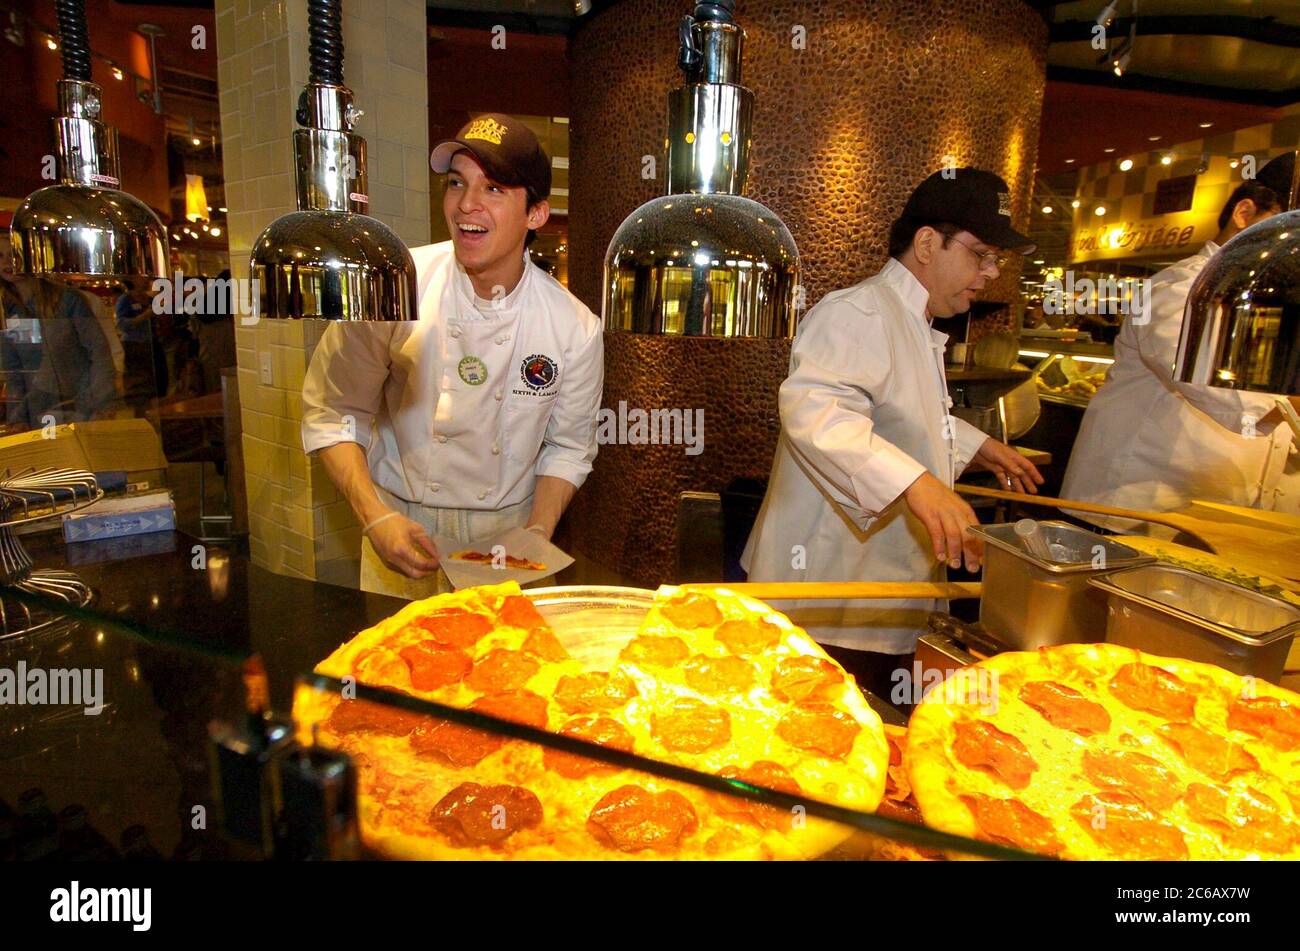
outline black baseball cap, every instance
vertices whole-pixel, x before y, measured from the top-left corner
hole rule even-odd
[[[901,218],[924,224],[947,222],[971,233],[985,244],[1022,254],[1029,254],[1038,247],[1030,239],[1012,228],[1010,191],[1005,181],[993,173],[980,168],[944,168],[931,175],[916,187],[906,203]]]
[[[430,161],[431,168],[437,173],[446,173],[450,168],[453,156],[461,150],[469,151],[493,181],[504,185],[530,187],[539,199],[548,197],[551,189],[551,162],[534,133],[523,122],[503,114],[491,113],[474,118],[461,129],[455,138],[441,141],[433,150]]]

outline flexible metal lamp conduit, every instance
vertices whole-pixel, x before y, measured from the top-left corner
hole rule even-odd
[[[635,209],[617,229],[606,252],[602,312],[607,330],[694,336],[780,338],[792,336],[800,255],[782,219],[764,205],[743,196],[749,161],[754,92],[740,84],[744,33],[733,17],[734,0],[700,3],[679,24],[679,64],[685,83],[668,94],[667,194]]]
[[[121,189],[117,130],[101,121],[101,86],[91,81],[91,57],[83,0],[55,0],[64,76],[58,83],[59,114],[54,120],[56,137],[55,170],[59,183],[39,189],[26,198],[15,212],[10,233],[16,272],[89,288],[144,285],[167,273],[168,247],[166,230],[153,210]]]
[[[297,211],[278,218],[259,236],[252,249],[251,277],[258,281],[259,317],[278,319],[316,318],[344,321],[397,321],[418,319],[415,265],[407,248],[389,227],[365,213],[368,207],[365,140],[351,131],[362,113],[354,107],[352,92],[344,84],[341,0],[308,0],[309,80],[299,100],[294,143]]]

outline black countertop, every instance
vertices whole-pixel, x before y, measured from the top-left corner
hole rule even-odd
[[[73,570],[96,591],[92,604],[66,623],[34,635],[0,640],[0,670],[84,670],[101,679],[103,710],[91,716],[77,707],[0,703],[0,853],[22,851],[30,859],[57,847],[64,853],[122,851],[123,832],[142,825],[153,850],[165,856],[221,857],[227,854],[212,807],[207,757],[207,727],[212,718],[236,720],[243,704],[242,661],[255,652],[265,660],[273,710],[290,710],[294,677],[309,671],[341,642],[403,606],[398,599],[278,575],[254,566],[244,554],[207,545],[180,533],[157,534],[65,546],[57,533],[23,538],[38,567]],[[45,805],[29,792],[40,789]]]

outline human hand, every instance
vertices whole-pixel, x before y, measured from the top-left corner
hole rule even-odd
[[[998,440],[991,437],[983,442],[971,461],[996,474],[1000,489],[1033,494],[1038,494],[1037,486],[1045,481],[1037,468],[1018,451]]]
[[[365,533],[382,562],[390,569],[413,579],[420,579],[426,577],[438,568],[439,560],[431,539],[423,527],[416,522],[396,512],[391,512],[371,522],[371,526]]]
[[[913,513],[922,521],[931,537],[936,559],[952,568],[960,567],[964,556],[967,569],[973,571],[979,570],[983,547],[981,539],[966,532],[967,528],[978,524],[978,520],[972,508],[958,495],[949,489],[929,472],[925,472],[904,491],[904,499]]]

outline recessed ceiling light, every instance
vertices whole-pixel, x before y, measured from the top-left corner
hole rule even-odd
[[[1071,206],[1076,209],[1081,206],[1081,201],[1076,199],[1071,202]]]
[[[1230,168],[1235,169],[1237,168],[1239,164],[1238,160],[1234,159],[1229,162]]]
[[[1213,122],[1204,122],[1199,124],[1199,127],[1203,129],[1210,128],[1213,126]]]
[[[1130,159],[1126,158],[1119,163],[1119,167],[1121,171],[1127,171],[1132,169],[1134,162]]]
[[[1065,160],[1065,164],[1073,164],[1075,161],[1075,159],[1071,158]]]
[[[1051,205],[1044,205],[1042,208],[1042,213],[1046,215],[1051,215],[1054,209]]]
[[[1173,159],[1172,155],[1167,154],[1161,157],[1161,164],[1167,166],[1172,164]]]
[[[1109,154],[1113,153],[1117,150],[1113,147],[1109,148],[1104,149],[1104,153]]]
[[[1157,135],[1155,136],[1149,136],[1148,139],[1149,141],[1154,142],[1161,140],[1161,136]]]
[[[1100,205],[1095,207],[1094,212],[1095,215],[1100,216],[1104,215],[1106,212],[1105,206]]]

